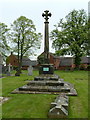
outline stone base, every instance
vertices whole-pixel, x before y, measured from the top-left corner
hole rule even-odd
[[[29,82],[29,83],[26,84],[28,85],[25,85],[21,87],[20,87],[12,92],[13,93],[21,93],[26,94],[27,92],[27,94],[29,93],[40,94],[38,93],[43,94],[41,93],[46,94],[56,94],[65,93],[67,95],[72,95],[76,96],[77,94],[76,90],[75,90],[73,85],[67,82],[64,82],[62,78],[61,80],[57,75],[51,75],[45,74],[47,75],[42,75],[34,78],[34,80]]]
[[[48,113],[48,118],[66,118],[68,117],[68,96],[72,96],[77,96],[77,94],[76,90],[75,90],[73,85],[67,82],[64,82],[63,79],[59,78],[59,76],[52,74],[48,74],[44,73],[46,74],[42,74],[34,78],[34,80],[29,82],[29,83],[26,84],[28,85],[25,85],[14,90],[12,93],[17,94],[53,94],[58,95],[62,94],[62,95],[57,97],[55,101],[51,103],[51,107]],[[67,96],[65,95],[69,95]]]
[[[42,74],[53,74],[54,72],[54,68],[52,64],[42,64],[39,68],[39,72],[40,76]]]
[[[48,81],[54,80],[52,81],[58,81],[58,79],[60,79],[58,75],[52,74],[42,74],[34,78],[34,81],[40,81],[38,80],[43,81],[44,80],[45,81],[49,80]],[[61,80],[63,80],[62,78]]]

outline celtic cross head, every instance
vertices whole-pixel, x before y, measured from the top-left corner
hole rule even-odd
[[[46,22],[48,22],[49,16],[50,18],[52,14],[48,12],[50,11],[46,10],[47,11],[43,11],[45,12],[41,15],[45,18]]]

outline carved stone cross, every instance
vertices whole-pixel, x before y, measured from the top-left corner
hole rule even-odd
[[[44,21],[45,25],[45,30],[44,43],[44,59],[46,64],[49,64],[49,34],[48,30],[49,32],[48,26],[49,22],[48,21],[49,17],[51,17],[51,12],[50,14],[48,10],[47,10],[43,12],[46,12],[41,15],[45,18],[45,23]]]
[[[51,17],[52,14],[48,12],[50,11],[47,10],[43,12],[46,12],[42,14],[43,18],[44,16],[47,23],[50,16]]]
[[[12,66],[9,62],[8,68],[8,72],[11,72],[11,66]]]

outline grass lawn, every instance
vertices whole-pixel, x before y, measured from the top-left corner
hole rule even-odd
[[[47,118],[47,114],[50,108],[50,103],[55,100],[56,95],[37,94],[11,94],[12,91],[17,88],[26,84],[27,82],[24,80],[33,80],[34,76],[36,76],[38,75],[38,71],[34,71],[33,74],[33,76],[28,76],[26,71],[23,71],[23,73],[20,77],[10,76],[2,79],[2,96],[6,97],[10,97],[10,98],[7,102],[3,103],[2,108],[2,117],[5,118]],[[55,71],[55,74],[59,75],[62,78],[66,81],[70,82],[70,83],[74,84],[76,91],[77,89],[78,96],[70,96],[69,103],[69,118],[88,118],[88,72],[86,71]]]

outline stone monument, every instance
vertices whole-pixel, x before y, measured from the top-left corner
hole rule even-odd
[[[12,93],[28,94],[32,93],[33,94],[56,94],[54,95],[58,94],[62,94],[64,95],[60,97],[56,99],[56,100],[53,104],[53,105],[48,114],[48,117],[51,118],[61,118],[66,117],[68,116],[68,112],[67,107],[68,109],[68,102],[67,104],[68,99],[67,95],[70,96],[68,95],[76,96],[77,94],[76,90],[75,90],[73,85],[67,82],[66,82],[57,75],[54,74],[54,70],[53,65],[49,63],[49,41],[48,26],[49,22],[48,21],[49,17],[51,17],[51,12],[50,14],[48,10],[46,10],[42,15],[45,19],[45,35],[44,44],[45,42],[44,51],[44,55],[45,63],[41,65],[40,64],[39,72],[39,76],[33,78],[35,79],[31,81],[25,85],[14,90]]]
[[[47,10],[45,11],[44,12],[42,15],[45,19],[45,23],[44,21],[45,25],[45,29],[44,40],[44,63],[46,64],[42,64],[39,69],[39,74],[53,74],[54,72],[53,65],[51,64],[49,64],[49,55],[50,57],[49,52],[49,24],[48,20],[50,16],[51,18],[51,12],[50,14],[48,10]]]
[[[45,64],[40,65],[39,72],[39,76],[37,76],[34,78],[35,79],[31,81],[25,85],[19,88],[12,92],[15,93],[42,93],[46,94],[44,93],[51,94],[57,94],[64,93],[68,95],[77,95],[76,91],[73,86],[69,83],[63,81],[63,79],[62,79],[57,75],[54,74],[54,72],[53,65],[51,64],[49,64],[49,41],[48,26],[49,22],[48,21],[49,17],[51,17],[51,12],[50,14],[48,10],[46,10],[42,15],[45,19],[45,35],[44,44],[45,42],[44,50],[44,54]]]

